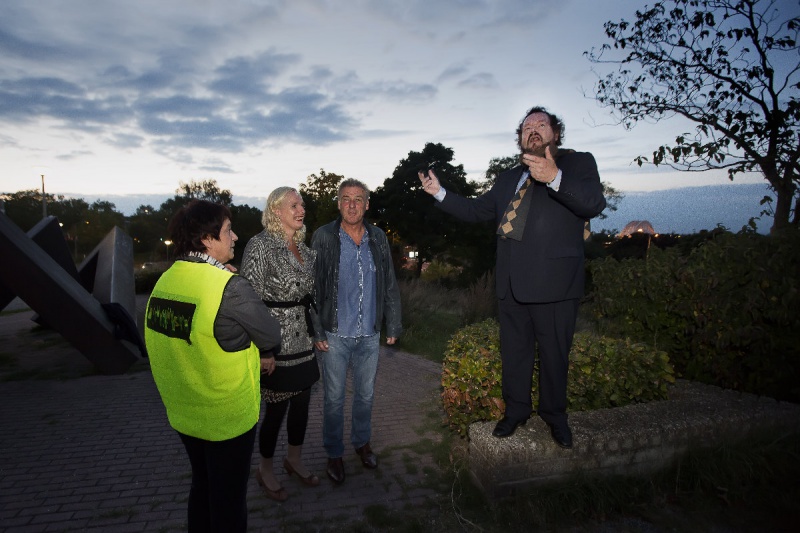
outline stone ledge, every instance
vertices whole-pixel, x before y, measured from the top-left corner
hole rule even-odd
[[[479,422],[471,425],[469,431],[469,464],[472,477],[490,499],[506,497],[518,490],[565,479],[577,473],[593,475],[639,475],[655,471],[668,466],[691,446],[712,447],[727,441],[741,439],[753,434],[769,431],[778,436],[800,431],[800,405],[783,402],[693,382],[679,380],[670,390],[669,400],[594,411],[570,413],[570,426],[573,432],[574,446],[569,450],[562,449],[553,442],[546,424],[535,415],[526,426],[518,428],[513,436],[505,439],[497,439],[490,434],[497,422]]]

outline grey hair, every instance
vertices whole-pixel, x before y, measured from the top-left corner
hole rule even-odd
[[[370,191],[368,187],[362,182],[356,179],[349,178],[342,181],[339,185],[338,191],[337,202],[340,199],[342,190],[347,187],[355,187],[360,188],[364,191],[365,199],[364,197],[365,202],[369,202]]]

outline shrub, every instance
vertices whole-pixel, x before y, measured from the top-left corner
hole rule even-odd
[[[676,248],[665,250],[651,249],[646,260],[622,260],[606,259],[590,263],[594,291],[591,300],[591,308],[601,328],[615,335],[642,340],[668,352],[678,373],[684,377],[728,388],[794,401],[800,400],[800,388],[795,377],[800,370],[800,348],[796,340],[800,317],[796,311],[800,304],[800,232],[789,231],[773,236],[718,231],[710,234],[687,253]]]
[[[620,406],[638,402],[667,399],[667,385],[674,382],[673,369],[665,352],[655,350],[642,343],[634,343],[627,339],[614,339],[587,332],[580,332],[575,335],[570,356],[568,383],[568,410],[577,411]],[[477,421],[499,419],[504,413],[501,386],[501,363],[498,322],[490,319],[461,329],[452,336],[443,362],[442,397],[449,423],[461,436],[465,435],[470,424]],[[535,408],[538,398],[538,384],[534,374],[532,393]]]
[[[446,282],[449,280],[457,278],[462,269],[449,263],[443,261],[433,260],[423,270],[421,274],[421,279],[430,282]]]
[[[472,422],[483,420],[498,419],[502,416],[504,409],[501,387],[501,363],[499,353],[499,332],[496,321],[490,319],[460,329],[451,338],[444,356],[442,380],[443,389],[442,396],[444,408],[450,424],[459,434],[466,435],[467,429]]]
[[[403,332],[400,337],[398,347],[403,350],[423,356],[433,361],[440,362],[451,332],[455,331],[460,326],[459,300],[457,292],[446,288],[438,283],[431,283],[415,278],[408,280],[399,280],[400,295],[401,299]]]
[[[459,307],[461,311],[461,325],[466,325],[476,323],[491,318],[497,317],[497,299],[495,295],[495,278],[493,272],[487,272],[479,278],[466,289],[459,292],[461,299],[459,303]]]
[[[158,265],[150,268],[138,269],[134,269],[134,276],[135,294],[149,294],[153,289],[156,283],[167,267],[165,266]]]
[[[402,321],[404,328],[415,325],[425,320],[426,314],[430,312],[445,311],[455,312],[458,299],[456,292],[446,288],[440,284],[433,282],[428,282],[417,278],[409,280],[402,280],[398,282],[401,302]]]
[[[492,273],[487,273],[482,276],[474,283],[465,289],[458,289],[448,288],[438,281],[432,282],[417,278],[409,280],[400,280],[398,284],[400,291],[402,314],[402,322],[405,330],[410,330],[417,326],[426,326],[430,315],[441,312],[451,314],[458,317],[461,325],[472,323],[496,316],[497,303],[494,293],[494,278]]]
[[[607,337],[588,332],[578,332],[575,336],[571,350],[568,383],[568,408],[574,411],[591,410],[666,399],[668,385],[674,383],[674,370],[667,353],[653,348],[645,343],[634,342],[629,339]]]

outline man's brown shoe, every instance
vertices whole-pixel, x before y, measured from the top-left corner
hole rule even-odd
[[[369,443],[365,443],[367,444],[355,449],[356,453],[360,456],[363,466],[370,469],[375,469],[378,465],[378,460],[376,455],[372,451]]]
[[[345,472],[343,463],[343,459],[341,458],[329,458],[328,460],[326,472],[328,477],[336,484],[342,484],[345,480]]]

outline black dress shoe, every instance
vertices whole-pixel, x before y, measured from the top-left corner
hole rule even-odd
[[[512,436],[518,426],[525,426],[527,419],[516,421],[506,416],[504,416],[497,424],[492,434],[496,437],[503,438]]]
[[[376,455],[372,451],[369,443],[364,444],[366,445],[360,447],[355,450],[360,457],[362,463],[365,468],[373,469],[377,468],[378,464],[378,460]]]
[[[328,460],[326,472],[328,477],[337,485],[343,483],[345,480],[345,472],[343,463],[343,459],[341,458],[329,458]]]
[[[552,437],[556,444],[563,448],[567,449],[572,448],[572,434],[568,425],[556,425],[548,423]]]

